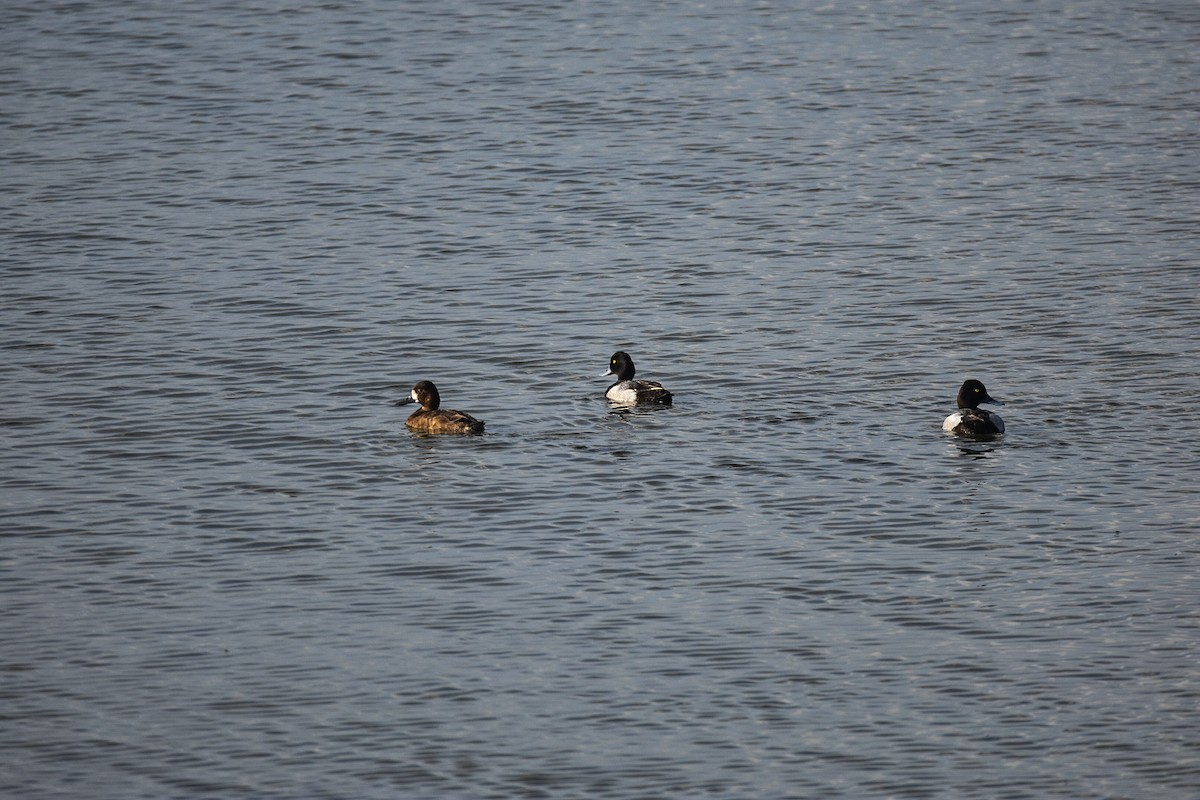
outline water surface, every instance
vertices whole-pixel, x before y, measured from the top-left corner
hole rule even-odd
[[[1200,15],[1193,4],[837,4],[309,4],[8,4],[0,61],[3,210],[3,614],[0,794],[23,798],[396,797],[1194,798],[1200,790],[1196,401],[1200,328],[1194,235],[1200,174],[1197,73]],[[394,404],[419,379],[435,380],[446,404],[487,420],[482,437],[416,437]],[[978,377],[1002,400],[1009,434],[993,443],[961,442],[939,430],[963,378]],[[676,394],[669,409],[611,410],[599,374],[617,348]]]

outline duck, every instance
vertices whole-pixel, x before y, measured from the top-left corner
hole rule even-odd
[[[1004,405],[1004,403],[990,396],[984,384],[980,380],[968,379],[962,385],[957,396],[958,410],[945,419],[942,427],[944,431],[969,438],[990,438],[1004,433],[1005,425],[1000,416],[994,412],[978,408],[981,403]]]
[[[606,389],[605,397],[611,402],[625,405],[650,404],[671,405],[673,395],[658,382],[633,379],[636,372],[633,360],[626,351],[617,351],[611,357],[608,371],[602,373],[600,377],[615,375],[618,380]]]
[[[484,430],[485,423],[464,412],[440,408],[440,395],[435,385],[426,379],[415,384],[407,398],[397,401],[397,406],[415,402],[422,406],[410,415],[406,421],[406,426],[415,431],[430,433],[478,433]]]

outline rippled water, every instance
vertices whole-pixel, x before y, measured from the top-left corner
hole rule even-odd
[[[300,797],[1195,798],[1200,791],[1196,402],[1200,380],[1195,234],[1200,190],[1199,10],[1190,3],[990,4],[390,3],[7,3],[2,31],[3,374],[0,795],[25,798]],[[436,381],[446,403],[487,420],[483,437],[416,437],[394,404],[418,378]],[[995,443],[960,442],[939,430],[963,378],[980,377],[1004,401],[1008,435]],[[617,348],[676,394],[671,409],[610,410],[599,373]]]

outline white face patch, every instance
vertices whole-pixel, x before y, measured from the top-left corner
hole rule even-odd
[[[419,401],[419,399],[415,390],[415,389],[411,391],[410,392],[410,398],[414,401],[420,402]]]

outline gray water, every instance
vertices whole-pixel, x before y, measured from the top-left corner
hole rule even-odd
[[[1200,7],[1193,3],[393,3],[39,3],[4,2],[0,56],[3,234],[0,714],[0,796],[16,798],[1195,798],[1200,796],[1200,508],[1195,407],[1200,388],[1196,236],[1200,195]],[[939,429],[963,378],[978,377],[1006,404],[1007,436],[986,444],[955,439]],[[419,437],[394,403],[420,378],[437,382],[445,403],[487,420],[482,437]],[[676,394],[671,409],[612,410],[599,374],[617,348]]]

